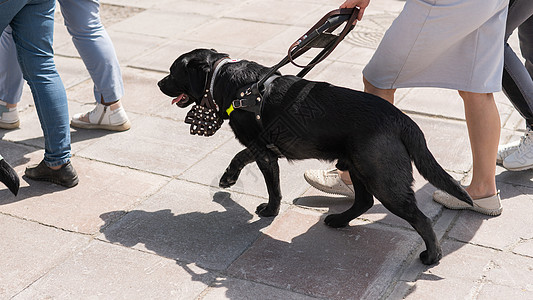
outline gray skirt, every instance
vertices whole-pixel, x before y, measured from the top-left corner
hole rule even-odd
[[[403,10],[387,31],[372,58],[363,71],[365,78],[375,87],[383,89],[391,89],[409,87],[435,87],[482,93],[500,92],[503,68],[504,38],[508,0],[407,0]]]

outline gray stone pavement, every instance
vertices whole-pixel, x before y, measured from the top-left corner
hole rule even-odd
[[[115,44],[123,70],[126,93],[123,102],[134,126],[129,131],[120,133],[72,129],[73,162],[80,176],[80,184],[70,190],[51,184],[22,179],[20,194],[16,197],[0,186],[0,299],[402,299],[533,299],[533,171],[509,172],[498,166],[497,180],[505,208],[501,216],[492,218],[467,211],[448,211],[430,199],[434,188],[416,173],[416,193],[421,209],[434,220],[434,225],[445,254],[439,265],[426,267],[419,262],[418,254],[423,248],[421,237],[404,221],[391,214],[379,203],[344,229],[330,229],[321,222],[326,214],[346,209],[352,200],[323,194],[305,184],[302,174],[307,168],[324,168],[330,165],[312,160],[293,163],[280,162],[283,196],[282,212],[274,219],[259,219],[254,213],[255,207],[268,197],[262,176],[254,164],[244,170],[237,184],[228,190],[218,189],[217,182],[232,156],[241,149],[226,123],[213,138],[192,137],[183,121],[186,111],[171,105],[170,99],[159,92],[156,84],[179,54],[198,47],[211,47],[237,58],[255,60],[266,65],[274,65],[285,55],[287,47],[328,11],[336,8],[342,1],[172,0],[150,1],[128,0],[105,0],[102,9],[102,18]],[[457,92],[428,88],[398,90],[397,106],[410,115],[425,132],[430,149],[445,169],[466,183],[471,173],[471,157],[462,104]],[[373,0],[364,19],[333,53],[306,77],[361,90],[361,71],[388,26],[405,3],[398,0]],[[12,163],[21,177],[26,166],[41,161],[43,150],[42,134],[30,93],[26,88],[21,106],[21,128],[13,131],[0,130],[0,148],[3,156]],[[56,62],[67,89],[71,115],[93,108],[92,83],[58,15],[56,30]],[[524,123],[501,92],[496,95],[501,116],[502,142],[518,139],[523,133]],[[295,74],[297,69],[288,65],[281,72]]]

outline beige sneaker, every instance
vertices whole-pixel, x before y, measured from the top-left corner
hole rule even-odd
[[[501,214],[503,209],[501,203],[500,194],[499,190],[495,195],[488,197],[477,199],[473,199],[474,206],[472,206],[441,190],[436,190],[433,195],[433,200],[441,204],[449,209],[466,209],[471,210],[487,215],[493,216],[497,216]]]
[[[93,110],[86,113],[80,113],[73,116],[71,120],[71,126],[76,128],[93,129],[102,129],[114,131],[124,131],[130,129],[131,124],[122,105],[118,102],[108,106],[97,103],[95,108]]]
[[[17,107],[11,108],[7,108],[6,106],[6,102],[0,100],[0,128],[5,129],[14,129],[19,127],[20,126],[20,122]]]
[[[344,182],[341,178],[336,169],[332,169],[330,170],[308,170],[304,173],[304,177],[307,182],[312,186],[321,191],[328,193],[348,196],[349,197],[354,197],[355,195],[353,185],[349,185]]]

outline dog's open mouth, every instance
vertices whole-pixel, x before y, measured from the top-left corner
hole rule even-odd
[[[191,104],[193,101],[188,95],[183,93],[184,94],[180,94],[179,96],[172,100],[172,104],[177,104],[178,107],[183,108],[184,108]]]

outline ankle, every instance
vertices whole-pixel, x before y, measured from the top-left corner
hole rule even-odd
[[[55,166],[46,166],[49,168],[55,171],[56,171],[62,168],[65,164],[61,164],[63,165]]]
[[[348,185],[352,185],[352,183],[349,172],[348,171],[344,171],[338,170],[337,171],[341,179],[344,183]]]
[[[465,188],[465,189],[471,197],[473,199],[479,199],[493,196],[498,193],[495,185],[496,184],[492,185],[471,184],[471,185]]]
[[[0,100],[0,105],[2,105],[9,109],[10,108],[15,108],[17,107],[17,103],[13,103],[15,104],[8,103],[4,101]]]
[[[111,110],[115,110],[121,107],[122,106],[120,100],[118,100],[116,101],[107,103],[103,102],[101,104],[105,106],[110,108]]]

